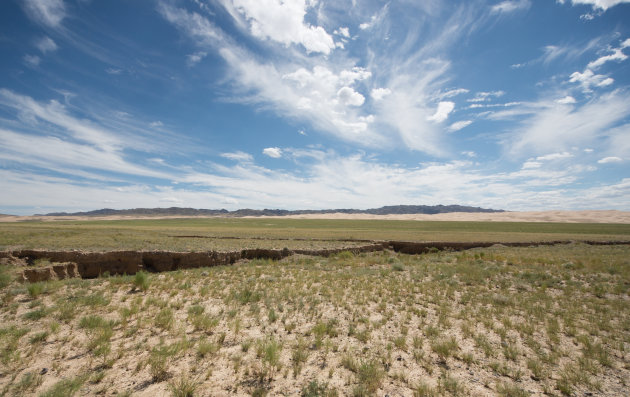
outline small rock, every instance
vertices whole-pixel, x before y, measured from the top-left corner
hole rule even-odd
[[[200,274],[205,277],[209,276],[209,273],[206,271],[204,271]]]
[[[48,371],[48,369],[46,368],[42,368],[41,372],[40,370],[40,375],[43,375],[47,373]]]

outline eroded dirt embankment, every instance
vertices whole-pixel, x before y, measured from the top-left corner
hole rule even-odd
[[[218,252],[214,251],[202,252],[129,251],[92,252],[70,251],[27,250],[20,250],[0,252],[0,257],[15,258],[24,262],[27,266],[23,273],[23,280],[31,282],[53,279],[62,279],[70,277],[95,278],[105,273],[112,275],[132,275],[141,270],[153,272],[160,272],[203,267],[208,267],[232,264],[240,260],[253,259],[265,259],[278,260],[294,254],[329,256],[344,251],[349,251],[355,253],[378,251],[385,249],[385,245],[381,243],[376,243],[358,247],[315,250],[297,250],[249,249],[231,252]],[[39,259],[45,259],[53,265],[36,267],[31,266]]]
[[[299,250],[249,249],[231,252],[218,252],[214,251],[202,252],[134,251],[91,252],[71,251],[21,250],[0,252],[0,258],[15,258],[23,262],[28,267],[22,272],[24,281],[32,282],[73,277],[95,278],[105,273],[112,275],[132,275],[141,270],[153,272],[160,272],[203,267],[208,267],[232,264],[240,260],[253,259],[264,259],[279,260],[285,257],[296,254],[320,256],[326,257],[344,251],[355,253],[380,251],[387,249],[406,254],[421,254],[446,250],[456,251],[500,245],[516,247],[525,246],[568,244],[574,241],[518,242],[421,242],[385,241],[356,247],[313,250]],[[630,241],[579,241],[583,243],[593,245],[629,245]],[[37,259],[46,259],[52,265],[40,267],[32,266]]]

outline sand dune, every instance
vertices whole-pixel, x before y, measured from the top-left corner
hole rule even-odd
[[[431,215],[419,214],[385,215],[357,214],[346,214],[342,213],[324,214],[293,215],[281,217],[265,216],[264,218],[320,219],[365,219],[439,221],[480,221],[503,222],[549,222],[572,223],[630,223],[630,212],[611,210],[591,210],[587,211],[546,211],[524,212],[480,213],[447,213]],[[0,222],[13,222],[42,220],[40,221],[103,220],[139,219],[159,219],[182,218],[182,216],[162,216],[158,217],[144,216],[110,216],[96,217],[74,216],[61,217],[55,216],[0,216]],[[191,218],[210,218],[204,216]]]
[[[422,214],[384,215],[356,214],[341,214],[343,213],[290,216],[291,218],[306,219],[377,219],[400,220],[439,221],[481,221],[504,222],[552,222],[575,223],[630,223],[630,212],[617,211],[613,210],[608,210],[604,211],[552,211],[485,213],[447,213],[430,215]]]

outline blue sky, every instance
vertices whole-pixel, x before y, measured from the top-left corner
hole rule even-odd
[[[331,208],[368,208],[399,204],[459,204],[511,210],[630,209],[630,0],[389,1],[265,0],[24,0],[0,2],[0,213],[23,214],[115,208],[153,207],[326,209]]]

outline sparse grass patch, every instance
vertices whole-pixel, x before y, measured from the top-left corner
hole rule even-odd
[[[29,332],[29,328],[22,328],[12,325],[5,328],[0,328],[0,361],[3,365],[7,365],[19,359],[20,357],[20,353],[18,349],[20,339]]]
[[[496,389],[498,396],[509,397],[526,397],[530,395],[530,393],[514,384],[500,382],[497,386]]]
[[[431,348],[437,355],[440,362],[445,363],[447,359],[451,356],[459,349],[459,345],[454,337],[450,337],[450,338],[438,341],[431,343]]]
[[[186,375],[182,375],[169,383],[169,389],[173,397],[193,397],[196,390],[199,386],[198,381],[190,378]]]
[[[84,375],[68,379],[64,379],[58,382],[46,391],[39,396],[41,397],[69,397],[74,395],[79,390],[86,380],[86,378]]]
[[[27,284],[26,288],[28,293],[31,298],[35,299],[37,298],[46,291],[47,287],[45,282],[34,282],[36,283],[31,283]]]
[[[164,330],[169,330],[172,328],[174,321],[174,317],[173,310],[167,307],[160,310],[155,317],[154,322],[155,326]]]
[[[144,292],[148,290],[150,283],[149,279],[149,275],[146,272],[142,271],[138,271],[135,275],[133,281],[133,285],[135,289],[138,289]]]
[[[22,377],[13,387],[12,392],[16,395],[23,395],[27,393],[32,393],[43,381],[42,376],[36,373],[32,372],[26,372]]]
[[[338,395],[337,391],[329,387],[327,383],[321,383],[316,380],[313,380],[306,386],[301,390],[300,395],[302,397],[335,397]]]

